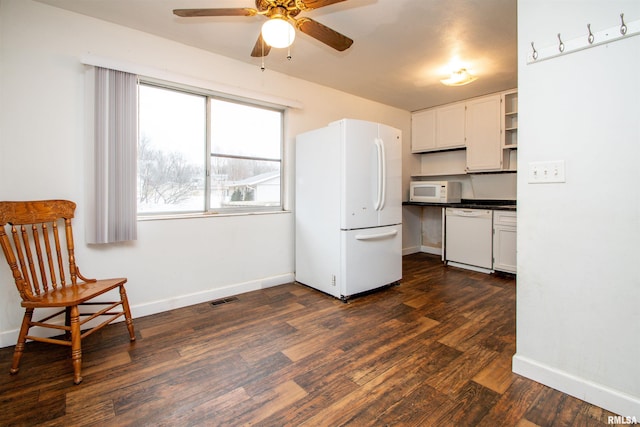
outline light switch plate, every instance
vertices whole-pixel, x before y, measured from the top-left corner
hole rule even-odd
[[[565,171],[565,164],[564,160],[558,160],[554,161],[530,162],[528,172],[528,183],[562,183],[566,182]]]

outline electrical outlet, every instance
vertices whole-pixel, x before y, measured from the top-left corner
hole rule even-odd
[[[566,181],[565,174],[565,164],[563,160],[557,161],[529,162],[528,179],[528,183],[562,183]]]

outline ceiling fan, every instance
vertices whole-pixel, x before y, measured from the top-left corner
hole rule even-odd
[[[265,32],[265,26],[260,34],[251,53],[252,57],[263,57],[269,54],[271,47],[286,47],[290,45],[295,37],[294,27],[304,33],[339,51],[344,51],[352,45],[353,40],[346,36],[310,18],[304,17],[297,17],[300,13],[347,0],[255,0],[256,8],[220,8],[198,9],[174,9],[173,14],[182,17],[247,16],[263,15],[270,19],[264,24],[279,24],[285,26],[288,38],[281,46],[276,42],[269,43],[268,36],[264,36]]]

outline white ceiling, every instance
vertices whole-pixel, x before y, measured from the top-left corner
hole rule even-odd
[[[300,14],[312,18],[353,39],[355,43],[344,52],[339,52],[299,32],[291,49],[292,59],[288,61],[286,49],[272,49],[265,60],[266,72],[272,70],[338,89],[352,94],[410,111],[517,87],[517,27],[516,0],[349,0]],[[171,11],[177,8],[255,7],[255,0],[37,0],[37,1],[139,30],[253,64],[259,74],[261,59],[249,56],[265,19],[261,16],[241,17],[178,18]],[[479,76],[478,80],[463,87],[444,87],[439,80],[447,77],[448,63],[455,58]]]

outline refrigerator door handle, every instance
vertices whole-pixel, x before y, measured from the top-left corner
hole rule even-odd
[[[383,209],[385,204],[386,194],[386,163],[384,142],[381,138],[376,138],[375,143],[377,151],[378,180],[377,191],[378,193],[375,208],[378,211]]]
[[[397,230],[393,230],[388,232],[375,234],[365,235],[357,235],[355,236],[356,240],[374,240],[381,239],[383,238],[396,236],[398,234]]]

